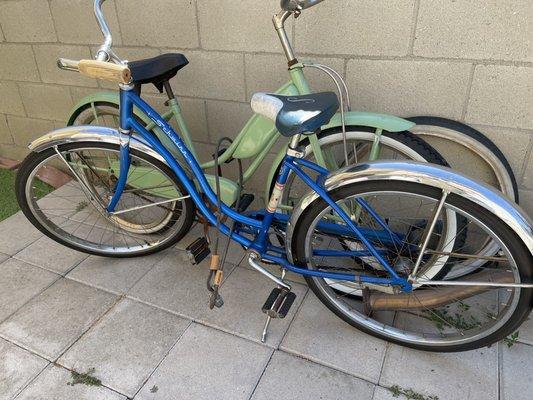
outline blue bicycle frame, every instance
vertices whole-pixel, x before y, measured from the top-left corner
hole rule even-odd
[[[268,235],[270,228],[275,221],[287,221],[287,216],[268,209],[261,214],[263,218],[259,219],[249,215],[240,214],[223,203],[219,212],[235,221],[247,231],[256,237],[252,240],[235,231],[231,233],[231,238],[247,249],[251,249],[258,253],[262,259],[275,263],[292,272],[307,276],[313,276],[330,279],[352,281],[375,284],[400,286],[402,291],[412,291],[411,285],[406,279],[399,277],[383,256],[381,251],[376,249],[369,240],[369,234],[354,223],[346,213],[328,194],[322,184],[329,171],[309,161],[286,155],[277,178],[277,185],[284,187],[291,170],[324,200],[340,217],[345,222],[346,228],[330,222],[323,225],[326,230],[338,231],[343,229],[358,238],[367,250],[363,251],[349,251],[317,250],[315,254],[323,256],[373,256],[391,276],[387,278],[312,270],[293,265],[287,259],[284,251],[269,244]],[[161,155],[179,179],[203,216],[214,226],[217,222],[217,218],[213,211],[206,205],[196,185],[187,175],[182,166],[154,135],[148,131],[133,116],[134,105],[149,117],[164,132],[177,148],[190,168],[202,192],[213,205],[218,205],[217,198],[197,161],[179,136],[166,121],[133,90],[120,89],[120,124],[121,134],[128,136],[133,129],[144,142]],[[114,194],[108,206],[108,212],[113,212],[126,185],[130,164],[130,155],[129,140],[122,140],[120,148],[120,171]],[[369,211],[371,215],[385,231],[383,237],[395,242],[399,239],[366,203],[358,200],[361,207]],[[310,169],[318,173],[319,177],[315,182],[301,167]],[[222,223],[219,230],[228,237],[231,229]]]

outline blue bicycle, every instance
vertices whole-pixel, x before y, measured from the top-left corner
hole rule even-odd
[[[239,187],[239,182],[222,182],[224,178],[206,176],[191,151],[170,125],[139,96],[141,84],[158,81],[177,66],[159,59],[139,65],[122,63],[112,51],[109,40],[100,49],[96,60],[59,60],[62,67],[95,78],[118,82],[120,89],[120,130],[94,126],[76,126],[53,131],[30,144],[32,152],[22,164],[17,177],[17,197],[24,214],[43,233],[62,244],[87,253],[109,256],[127,256],[151,253],[170,245],[189,230],[196,216],[244,247],[250,266],[276,284],[262,308],[267,317],[263,339],[271,319],[286,317],[296,297],[285,277],[287,271],[303,275],[312,291],[330,310],[351,325],[377,337],[411,347],[432,351],[462,351],[489,345],[512,333],[528,317],[533,299],[533,233],[530,219],[515,205],[491,189],[449,169],[415,162],[379,161],[353,165],[331,172],[306,159],[299,145],[302,135],[318,132],[340,108],[336,94],[328,92],[298,96],[256,93],[250,103],[255,112],[274,121],[279,132],[291,140],[266,209],[248,211],[238,198],[223,192],[229,187]],[[214,250],[209,275],[210,307],[223,306],[219,291],[223,282],[224,254]],[[289,214],[278,208],[289,175],[297,177],[310,189]],[[48,167],[61,171],[66,177],[65,184],[44,198],[38,194],[43,186],[36,183]],[[172,152],[133,115],[136,106],[157,125],[175,147]],[[193,262],[199,262],[209,254],[209,243],[202,237],[188,247]],[[306,6],[306,0],[282,2],[287,11]],[[280,275],[268,271],[262,263],[279,265]],[[489,243],[498,250],[490,255],[479,251]],[[474,272],[458,274],[454,272],[467,270],[475,264]]]

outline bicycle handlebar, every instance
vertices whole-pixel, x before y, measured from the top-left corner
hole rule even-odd
[[[97,21],[104,36],[105,40],[103,45],[99,49],[97,53],[96,59],[99,61],[106,61],[111,58],[111,54],[110,54],[113,41],[111,32],[107,23],[105,20],[102,9],[102,5],[107,0],[94,0],[94,11]]]

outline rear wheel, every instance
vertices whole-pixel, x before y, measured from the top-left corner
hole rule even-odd
[[[353,326],[377,337],[406,346],[429,351],[464,351],[490,345],[515,331],[529,315],[533,293],[532,289],[482,286],[484,282],[528,283],[532,280],[533,260],[531,253],[505,222],[469,200],[452,194],[444,198],[441,190],[421,184],[392,181],[378,181],[348,185],[329,193],[339,205],[361,200],[366,201],[388,226],[401,240],[401,245],[393,241],[370,214],[362,212],[358,224],[366,231],[365,236],[384,257],[400,276],[406,277],[414,271],[419,255],[421,260],[416,277],[420,281],[431,279],[427,272],[435,268],[445,267],[452,272],[466,259],[482,260],[484,264],[480,271],[469,276],[445,281],[456,285],[419,284],[411,293],[399,293],[388,287],[312,277],[305,278],[310,288],[331,311]],[[297,222],[291,246],[295,264],[314,270],[347,272],[385,278],[388,274],[372,256],[360,257],[332,256],[330,251],[344,251],[346,242],[352,242],[354,249],[365,249],[354,234],[340,236],[320,222],[326,220],[331,223],[335,214],[320,197],[309,205]],[[464,218],[470,233],[464,245],[450,252],[445,250],[446,242],[437,226],[445,227],[448,209]],[[488,238],[499,246],[498,253],[492,257],[478,255],[477,246]],[[433,220],[436,214],[435,230],[425,229],[422,235],[412,235],[418,228],[416,220]],[[364,297],[351,296],[344,290],[338,291],[339,284],[357,291],[364,290]],[[430,237],[424,254],[418,253],[424,237]],[[481,282],[478,286],[459,286],[470,281]],[[444,205],[440,212],[435,213],[441,199]]]
[[[191,227],[195,213],[195,206],[181,183],[166,164],[131,148],[131,165],[125,189],[113,214],[106,213],[106,207],[113,195],[119,172],[119,145],[87,142],[62,145],[57,148],[58,152],[53,148],[29,155],[22,164],[17,175],[16,188],[19,205],[26,216],[39,230],[56,241],[77,250],[92,254],[115,257],[126,257],[146,255],[168,248],[181,239]],[[40,200],[39,187],[36,183],[39,170],[49,167],[61,170],[72,178],[69,182]]]

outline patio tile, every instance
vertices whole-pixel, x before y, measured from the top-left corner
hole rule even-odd
[[[0,263],[1,263],[8,259],[10,256],[6,254],[0,253]]]
[[[251,400],[270,400],[278,397],[280,393],[289,393],[291,399],[298,399],[305,400],[310,399],[333,400],[351,398],[361,400],[372,399],[374,385],[362,380],[346,374],[282,352],[275,352],[264,373],[253,395]]]
[[[518,329],[519,333],[518,341],[524,343],[531,345],[533,345],[533,314],[530,314],[530,315],[526,321],[520,326],[519,331]]]
[[[532,396],[532,384],[531,382],[533,374],[533,346],[517,343],[510,348],[505,345],[501,344],[502,352],[501,381],[501,400],[529,400]]]
[[[403,397],[394,397],[393,393],[389,390],[386,388],[380,386],[376,386],[372,400],[391,400],[400,399]]]
[[[428,396],[437,396],[442,400],[455,400],[496,399],[498,395],[498,385],[497,346],[459,353],[433,353],[419,351],[391,344],[387,352],[379,385],[387,387],[397,385],[405,389],[410,389]]]
[[[168,253],[166,251],[147,256],[131,258],[113,258],[94,256],[90,256],[81,263],[66,276],[71,279],[115,293],[120,294],[127,292],[144,275],[159,261]]]
[[[60,277],[50,272],[44,270],[12,258],[0,264],[0,321],[4,320],[33,297],[42,291]]]
[[[242,336],[254,341],[260,341],[262,331],[267,316],[262,312],[261,308],[275,285],[257,272],[238,267],[231,274],[221,289],[221,294],[225,302],[223,308],[210,310],[206,307],[202,309],[202,312],[198,319],[207,324],[237,335]],[[283,319],[276,319],[271,322],[266,344],[277,348],[289,326],[307,290],[305,286],[293,282],[292,290],[297,296],[287,316]]]
[[[236,400],[249,398],[267,363],[272,351],[268,348],[214,329],[193,323],[180,339],[135,398],[137,400],[212,399],[222,400],[227,399]]]
[[[0,338],[0,400],[6,400],[12,398],[23,388],[38,374],[45,368],[48,363],[47,361],[30,353],[23,349]]]
[[[185,320],[166,312],[141,303],[126,299],[118,304],[100,321],[83,336],[57,361],[70,369],[85,371],[91,368],[95,368],[94,375],[100,379],[104,385],[132,398],[189,325],[190,321]]]
[[[90,386],[79,384],[72,386],[67,384],[71,381],[71,372],[58,366],[50,365],[47,369],[24,390],[17,398],[17,400],[112,400],[126,400],[126,397],[118,394],[104,387],[94,386]]]
[[[199,318],[203,310],[208,309],[209,293],[206,288],[206,281],[209,269],[208,265],[209,259],[204,260],[200,265],[191,265],[184,251],[172,250],[143,277],[130,291],[128,296],[148,303],[168,311],[193,319]],[[225,269],[225,277],[229,276],[234,267],[229,263]]]
[[[53,361],[81,335],[101,315],[113,304],[115,296],[105,292],[69,280],[61,279],[21,308],[14,314],[0,325],[0,335],[48,359]]]
[[[309,293],[285,337],[280,348],[312,360],[373,382],[378,381],[382,364],[385,354],[386,342],[360,332],[343,321],[326,308],[313,294]]]
[[[83,260],[88,257],[88,255],[74,250],[56,242],[45,236],[44,236],[15,255],[15,258],[44,268],[57,273],[62,274],[67,272],[74,266],[78,264]]]
[[[14,255],[27,246],[35,241],[42,236],[42,233],[35,228],[20,211],[5,220],[0,225],[0,231],[3,232],[0,236],[0,252],[10,255]]]

